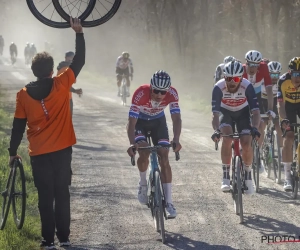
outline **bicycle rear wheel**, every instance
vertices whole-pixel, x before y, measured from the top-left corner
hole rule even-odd
[[[238,213],[240,217],[240,223],[243,223],[243,208],[242,195],[243,191],[242,188],[241,171],[242,160],[240,156],[236,156],[235,158],[235,162],[236,178],[237,196],[236,202],[235,206],[238,206],[238,209],[239,213]]]
[[[275,154],[275,157],[274,168],[276,168],[277,172],[277,176],[275,180],[276,183],[280,184],[281,182],[281,165],[282,159],[280,147],[279,140],[279,136],[276,131],[275,129],[273,133],[274,137],[274,146],[276,146],[276,150],[277,154]]]
[[[160,232],[161,238],[163,244],[165,241],[165,237],[164,218],[163,197],[162,185],[161,182],[160,175],[159,171],[155,171],[155,197],[156,209],[155,216],[157,225],[157,231]]]
[[[26,198],[26,193],[25,176],[23,167],[22,163],[18,160],[19,161],[15,163],[16,165],[14,166],[15,170],[15,178],[13,183],[12,184],[14,187],[14,192],[12,195],[12,208],[14,219],[14,221],[18,229],[21,229],[23,226],[25,218]]]
[[[259,167],[260,159],[259,152],[259,148],[256,144],[256,142],[254,142],[255,145],[253,147],[253,161],[252,166],[253,172],[253,176],[256,188],[256,192],[259,192]]]
[[[109,1],[105,0],[90,0],[91,4],[91,7],[93,4],[92,11],[88,14],[91,16],[88,18],[84,18],[82,22],[81,23],[83,27],[93,27],[98,26],[106,22],[113,17],[118,10],[122,1],[123,0],[113,0]],[[69,21],[70,17],[70,13],[72,16],[72,10],[71,12],[70,8],[65,8],[68,6],[66,5],[74,4],[69,2],[69,0],[68,0],[69,4],[65,5],[58,3],[58,0],[53,0],[53,3],[56,9],[56,10],[64,20]],[[82,0],[81,0],[77,0],[77,3],[86,2]]]
[[[12,167],[10,170],[8,179],[4,189],[1,187],[2,192],[1,193],[1,212],[0,217],[1,215],[0,222],[0,230],[3,230],[5,226],[7,219],[9,211],[12,198],[13,188],[13,180],[15,177],[14,169]]]

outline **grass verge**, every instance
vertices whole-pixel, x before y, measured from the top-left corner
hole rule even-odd
[[[23,160],[24,171],[25,171],[27,199],[26,215],[24,225],[21,231],[17,229],[14,223],[12,214],[12,210],[10,207],[10,212],[4,230],[0,231],[0,249],[7,250],[19,250],[40,249],[37,242],[40,240],[40,223],[38,209],[37,207],[38,201],[36,188],[34,186],[28,153],[26,145],[22,144],[17,153],[22,156]],[[8,151],[10,136],[7,134],[11,126],[13,117],[5,112],[5,107],[0,107],[0,185],[1,191],[4,190],[9,173],[8,160],[9,156]],[[2,199],[0,204],[2,208]],[[1,95],[0,98],[4,98]]]

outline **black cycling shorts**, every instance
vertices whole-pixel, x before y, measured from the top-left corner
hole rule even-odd
[[[141,141],[146,141],[147,133],[151,131],[151,137],[153,145],[169,145],[169,138],[168,129],[165,116],[152,120],[148,120],[138,119],[135,128],[135,142],[137,143]]]
[[[257,101],[259,105],[260,114],[264,114],[265,112],[264,113],[264,108],[263,101],[261,100],[263,100],[261,96],[261,92],[260,92],[256,94],[257,100]]]
[[[262,97],[261,101],[263,108],[263,112],[260,113],[263,114],[264,114],[268,112],[269,111],[268,108],[268,100],[263,98]],[[273,106],[273,112],[277,115],[278,115],[277,102],[277,98],[272,98],[274,99]]]
[[[285,102],[286,119],[288,119],[290,123],[297,123],[297,115],[300,119],[300,103],[293,103]],[[292,126],[291,125],[291,130],[294,131],[294,127]]]
[[[118,75],[117,74],[117,79],[120,80],[122,79],[122,75],[125,74],[128,78],[129,76],[129,67],[128,67],[124,69],[118,68],[117,68],[116,72]]]
[[[251,119],[250,113],[249,106],[247,106],[242,109],[238,111],[230,111],[226,109],[222,108],[221,109],[222,116],[221,114],[220,118],[220,128],[224,127],[229,126],[232,128],[233,132],[235,132],[235,124],[239,133],[246,133],[250,132],[251,128]]]

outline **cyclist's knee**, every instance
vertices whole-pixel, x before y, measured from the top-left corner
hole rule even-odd
[[[293,146],[294,138],[294,133],[292,132],[287,132],[284,138],[284,147],[291,147]]]

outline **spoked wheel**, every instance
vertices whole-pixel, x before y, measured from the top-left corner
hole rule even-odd
[[[14,219],[14,221],[18,229],[22,229],[25,217],[26,199],[26,195],[25,176],[24,171],[22,163],[19,160],[15,162],[16,165],[14,166],[15,170],[15,176],[13,184],[14,188],[14,192],[12,196],[12,208]]]
[[[123,106],[126,106],[126,99],[127,95],[126,88],[126,80],[127,79],[123,78],[122,83],[122,102]]]
[[[73,14],[73,17],[77,17],[82,20],[86,19],[90,14],[93,10],[96,0],[82,0],[72,1],[68,0],[64,1],[60,0],[26,0],[28,6],[31,12],[39,21],[48,26],[55,28],[70,28],[70,19],[66,20],[61,16],[56,9],[58,5],[61,6],[60,3],[64,2],[63,6],[68,9],[69,13]]]
[[[253,162],[252,166],[253,172],[253,176],[256,188],[256,192],[259,192],[259,165],[260,161],[259,148],[256,144],[256,142],[254,142],[253,149]]]
[[[89,17],[85,17],[81,23],[83,27],[93,27],[98,26],[106,22],[113,17],[118,10],[120,6],[122,0],[90,0],[90,5],[93,5],[92,10],[89,14]],[[53,0],[53,3],[57,11],[64,20],[69,21],[71,16],[75,17],[72,15],[78,11],[74,7],[74,1],[68,0],[63,1],[61,0]],[[80,6],[88,1],[86,0],[76,0],[76,6]],[[89,11],[91,9],[86,9]]]
[[[165,241],[165,235],[164,220],[164,216],[163,197],[162,193],[163,194],[161,182],[160,175],[158,171],[156,171],[155,174],[155,200],[156,205],[155,216],[156,226],[157,232],[160,232],[161,238],[163,244]]]
[[[267,174],[267,177],[270,178],[271,170],[269,162],[270,159],[268,158],[270,157],[269,154],[270,153],[269,149],[270,145],[269,144],[267,132],[264,137],[263,143],[262,145],[262,149],[263,155],[261,155],[260,160],[260,164],[263,165],[265,170]],[[253,159],[255,159],[254,156]]]
[[[280,148],[279,140],[278,135],[276,131],[276,129],[273,134],[274,136],[274,144],[273,149],[274,147],[274,171],[276,171],[277,173],[276,172],[275,182],[279,184],[281,183],[281,166],[282,158]],[[274,173],[275,176],[275,172]]]
[[[7,219],[9,211],[12,198],[14,173],[14,169],[12,168],[11,167],[6,185],[1,185],[3,183],[0,183],[1,186],[1,208],[1,212],[0,216],[1,216],[0,220],[1,224],[0,225],[0,229],[3,230],[5,226]]]
[[[241,165],[242,163],[241,158],[240,156],[236,156],[235,159],[235,167],[236,177],[235,175],[236,181],[236,188],[237,190],[235,202],[236,212],[240,217],[240,223],[243,223],[243,208],[242,195],[243,191],[242,189],[241,170]]]

